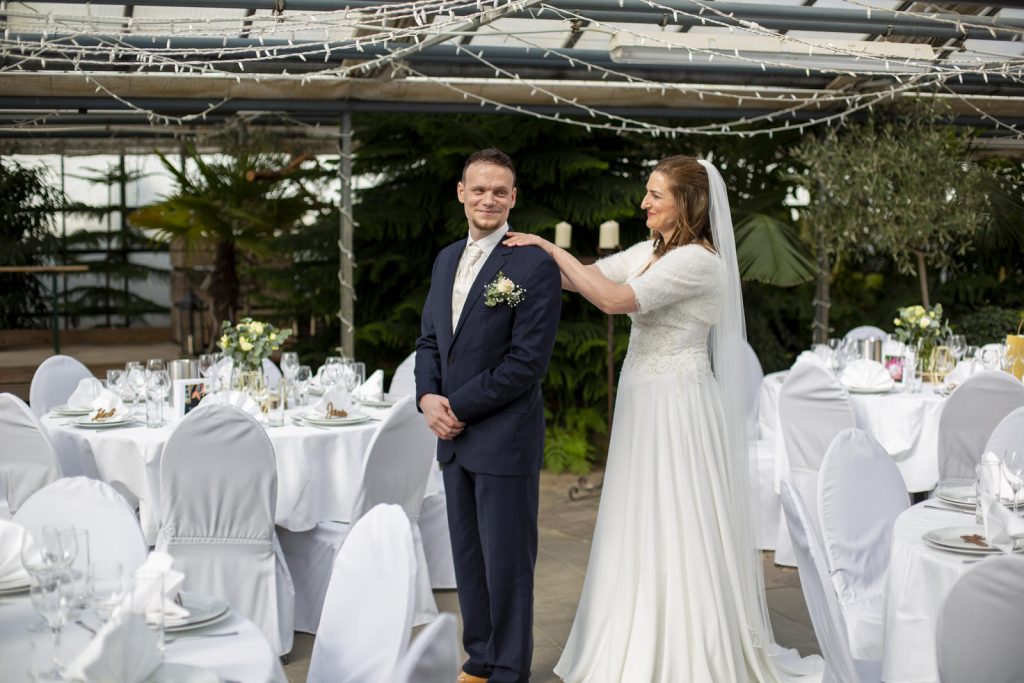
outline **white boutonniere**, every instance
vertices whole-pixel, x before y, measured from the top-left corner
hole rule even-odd
[[[495,277],[489,284],[485,286],[485,305],[489,307],[493,307],[500,303],[504,303],[511,307],[515,307],[525,299],[526,290],[515,283],[502,272],[499,271]]]

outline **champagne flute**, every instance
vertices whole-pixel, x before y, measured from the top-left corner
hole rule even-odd
[[[54,647],[54,659],[50,669],[41,673],[40,677],[45,680],[64,680],[64,668],[60,660],[60,648],[62,627],[66,621],[70,604],[69,585],[65,571],[59,568],[53,567],[32,575],[32,584],[30,588],[30,598],[32,606],[45,620],[53,639]]]
[[[1018,514],[1018,496],[1019,492],[1024,485],[1024,449],[1009,452],[1004,454],[1003,464],[1006,471],[1006,478],[1013,492],[1013,505],[1014,515]]]

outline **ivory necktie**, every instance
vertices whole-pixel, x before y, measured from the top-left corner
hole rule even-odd
[[[471,286],[477,274],[475,267],[483,255],[483,251],[475,242],[469,242],[466,247],[461,257],[452,292],[452,327],[453,333],[457,325]]]

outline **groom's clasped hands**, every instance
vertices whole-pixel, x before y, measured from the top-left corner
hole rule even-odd
[[[452,410],[448,398],[435,394],[426,394],[421,398],[420,407],[426,419],[427,425],[438,438],[445,440],[452,440],[461,433],[465,427],[465,423],[459,421]]]

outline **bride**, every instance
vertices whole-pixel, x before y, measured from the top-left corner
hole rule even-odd
[[[653,238],[588,266],[536,235],[508,232],[508,246],[538,245],[553,257],[562,272],[563,288],[576,291],[606,313],[629,313],[632,323],[628,351],[621,371],[602,495],[586,577],[574,624],[555,673],[566,682],[650,683],[818,680],[821,676],[820,658],[803,659],[774,645],[764,597],[760,554],[756,551],[750,514],[745,423],[745,330],[732,224],[724,181],[713,164],[681,155],[661,160],[650,175],[642,205]]]

